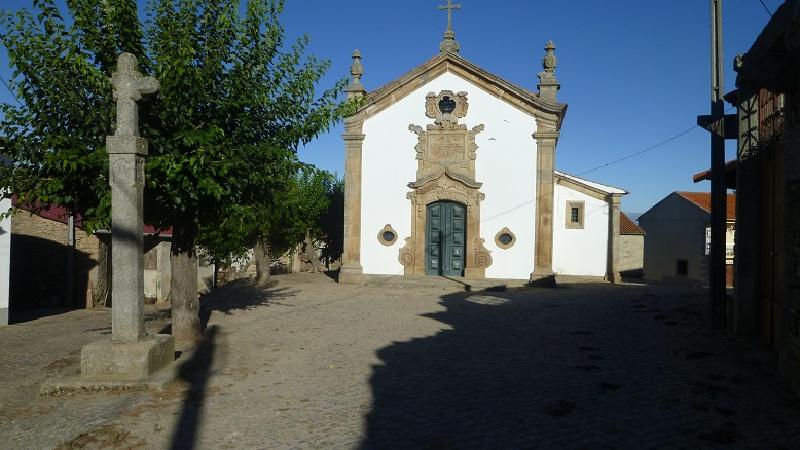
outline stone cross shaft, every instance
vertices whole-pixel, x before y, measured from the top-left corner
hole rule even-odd
[[[448,16],[448,20],[447,31],[452,31],[452,11],[455,10],[461,9],[462,5],[460,4],[452,4],[452,0],[448,0],[447,5],[438,6],[438,10],[447,10]]]
[[[116,102],[116,128],[114,136],[108,136],[106,140],[109,157],[109,175],[112,197],[112,339],[116,342],[136,342],[144,337],[143,216],[144,158],[147,154],[147,141],[139,136],[137,102],[142,95],[156,92],[160,86],[156,79],[142,76],[138,69],[138,63],[135,56],[129,53],[122,53],[117,59],[117,70],[112,74],[113,97]]]

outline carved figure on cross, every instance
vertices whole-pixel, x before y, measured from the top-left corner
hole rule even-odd
[[[447,10],[448,16],[448,20],[447,31],[452,31],[452,11],[455,10],[461,9],[462,5],[460,4],[453,4],[451,0],[447,0],[447,5],[438,6],[438,10]]]
[[[117,63],[117,69],[113,73],[111,79],[113,87],[113,97],[116,102],[116,127],[114,136],[139,136],[138,119],[138,108],[137,101],[141,99],[142,94],[149,94],[158,91],[160,87],[159,81],[151,77],[145,77],[139,72],[138,61],[132,53],[123,53],[118,56]]]

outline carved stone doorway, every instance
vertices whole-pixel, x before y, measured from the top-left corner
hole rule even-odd
[[[455,276],[463,276],[465,264],[466,244],[466,206],[459,203],[448,201],[429,203],[427,207],[425,262],[426,275]]]

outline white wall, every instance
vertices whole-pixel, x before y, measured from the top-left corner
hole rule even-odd
[[[0,326],[8,325],[9,316],[9,280],[11,252],[11,218],[10,217],[0,220]],[[11,207],[11,199],[4,199],[0,201],[0,213],[8,211]]]
[[[553,271],[558,274],[597,276],[606,276],[609,216],[608,205],[604,200],[600,200],[556,183],[555,188],[554,204]],[[584,201],[584,229],[566,229],[567,207],[567,201]]]
[[[705,229],[709,222],[710,216],[688,200],[676,193],[672,193],[660,201],[639,218],[639,224],[646,232],[644,248],[644,274],[646,279],[674,283],[704,285],[707,279],[705,248]],[[677,262],[680,258],[688,261],[688,276],[677,276]]]
[[[403,267],[398,260],[398,253],[411,229],[411,218],[408,182],[415,181],[417,164],[414,147],[417,143],[417,136],[408,130],[408,124],[424,126],[433,121],[425,116],[425,98],[428,92],[438,92],[442,90],[464,91],[468,93],[469,110],[466,118],[459,120],[470,128],[479,124],[485,124],[485,130],[477,136],[476,181],[484,183],[481,191],[487,196],[481,205],[481,237],[485,239],[485,247],[491,251],[493,263],[486,271],[486,277],[527,279],[533,270],[535,217],[536,145],[532,135],[536,130],[535,118],[498,99],[466,80],[448,72],[432,80],[395,104],[364,122],[363,132],[366,136],[362,149],[361,263],[366,274],[403,274]],[[505,226],[516,235],[517,241],[511,249],[505,250],[496,247],[493,236]],[[391,247],[381,246],[376,235],[388,222],[398,233],[398,241]]]

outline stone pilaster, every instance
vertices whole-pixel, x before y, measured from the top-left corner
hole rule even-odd
[[[533,136],[537,144],[537,167],[535,247],[534,270],[530,278],[531,284],[552,285],[556,282],[552,267],[553,243],[554,180],[554,165],[556,144],[560,133],[553,127],[540,122],[538,130]]]
[[[621,195],[617,194],[609,194],[607,198],[609,209],[608,243],[607,258],[607,269],[606,280],[612,283],[619,283],[622,281],[619,269],[620,233],[620,213]]]
[[[345,170],[344,181],[345,185],[344,200],[344,240],[342,260],[339,281],[343,283],[360,283],[363,270],[360,261],[361,213],[362,154],[362,147],[365,136],[362,132],[363,121],[359,118],[351,117],[345,119],[345,132],[343,136],[345,144]]]

